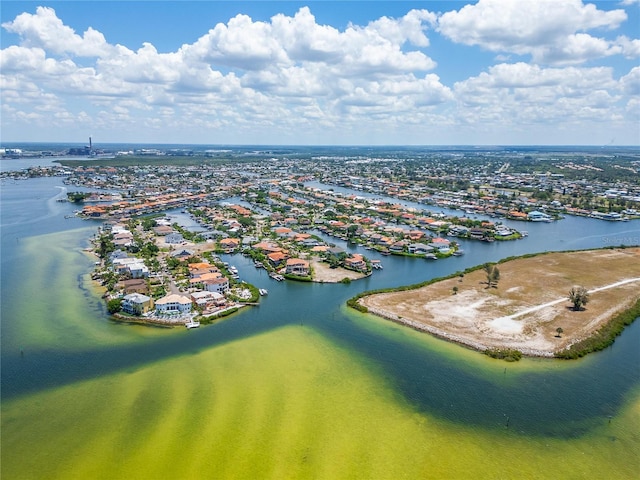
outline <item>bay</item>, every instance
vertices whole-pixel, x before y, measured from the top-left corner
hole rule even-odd
[[[242,255],[225,258],[239,269],[241,278],[269,291],[259,307],[245,309],[230,318],[192,332],[111,323],[89,278],[94,259],[83,251],[99,223],[67,217],[75,206],[54,200],[60,191],[61,179],[39,178],[2,185],[2,247],[0,312],[2,319],[2,473],[9,478],[155,478],[170,471],[177,478],[396,478],[400,473],[410,478],[512,477],[516,473],[528,478],[580,478],[613,472],[609,478],[632,478],[639,468],[640,328],[636,321],[609,349],[574,362],[531,359],[508,365],[455,345],[345,308],[345,301],[360,291],[416,283],[489,261],[530,252],[639,244],[640,230],[637,222],[604,222],[574,216],[549,224],[525,224],[530,236],[519,241],[488,244],[467,241],[464,256],[431,262],[401,257],[379,257],[386,267],[368,278],[345,285],[274,282]]]

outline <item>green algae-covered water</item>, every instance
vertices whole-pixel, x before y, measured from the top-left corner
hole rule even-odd
[[[270,281],[241,257],[231,257],[244,279],[269,290],[260,307],[245,310],[217,324],[192,331],[123,325],[110,322],[88,276],[94,260],[82,251],[97,225],[63,217],[71,206],[49,201],[56,192],[54,179],[39,179],[2,189],[2,387],[1,478],[33,479],[286,478],[368,479],[423,478],[576,478],[636,478],[640,469],[640,390],[639,365],[640,323],[636,322],[608,350],[574,362],[529,359],[509,364],[345,308],[344,301],[358,291],[385,285],[410,283],[444,273],[424,270],[423,264],[385,259],[385,274],[348,285],[314,285]],[[597,231],[601,224],[587,221],[578,224],[592,238],[613,233]],[[638,229],[633,224],[614,228]]]

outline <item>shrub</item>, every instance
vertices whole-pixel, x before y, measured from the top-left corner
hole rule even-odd
[[[513,349],[505,349],[489,348],[491,349],[486,349],[483,353],[493,358],[502,359],[509,362],[518,361],[522,358],[522,354],[519,350]]]

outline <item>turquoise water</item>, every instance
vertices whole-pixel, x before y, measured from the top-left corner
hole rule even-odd
[[[274,282],[242,256],[230,257],[243,279],[270,291],[259,306],[197,331],[170,330],[110,323],[88,277],[94,259],[82,252],[98,223],[64,218],[74,206],[53,201],[60,179],[35,179],[2,186],[2,267],[1,271],[2,357],[2,472],[9,478],[82,478],[78,472],[102,478],[153,478],[143,466],[160,441],[160,452],[189,473],[182,478],[280,477],[315,478],[371,478],[363,471],[382,479],[401,472],[414,478],[466,478],[479,475],[511,478],[514,472],[530,472],[522,478],[549,478],[553,471],[574,472],[573,478],[584,478],[595,472],[615,472],[614,478],[631,478],[640,468],[640,381],[640,323],[636,322],[609,349],[576,362],[528,359],[513,365],[496,361],[471,351],[345,308],[344,302],[359,291],[418,282],[454,272],[479,263],[533,251],[600,247],[608,244],[631,243],[640,236],[639,223],[608,223],[573,217],[553,224],[526,224],[530,237],[518,242],[464,245],[466,256],[435,262],[380,256],[386,268],[364,280],[345,285]],[[386,461],[365,456],[373,437]],[[82,456],[89,449],[109,449],[90,461]],[[225,454],[204,461],[213,445]],[[23,448],[37,451],[26,462]],[[119,454],[124,455],[123,465],[113,470]],[[512,458],[508,466],[499,460],[498,454]],[[190,446],[192,454],[184,456],[185,444]],[[125,456],[123,442],[132,447]]]

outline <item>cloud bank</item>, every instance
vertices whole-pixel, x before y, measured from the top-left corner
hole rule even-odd
[[[342,30],[318,22],[308,7],[301,8],[292,16],[277,14],[268,21],[257,21],[241,13],[203,33],[196,41],[162,54],[149,42],[136,50],[109,42],[102,33],[90,27],[80,35],[72,29],[49,7],[38,7],[34,13],[23,13],[1,26],[20,39],[0,52],[3,129],[14,136],[23,128],[41,128],[56,135],[88,129],[112,140],[155,140],[224,143],[444,143],[438,139],[465,131],[471,141],[461,138],[455,143],[493,143],[496,133],[547,128],[584,129],[584,125],[600,125],[627,130],[636,122],[640,79],[638,66],[616,77],[611,65],[593,66],[598,60],[613,57],[637,59],[640,54],[640,41],[621,35],[601,35],[616,31],[628,18],[623,8],[606,11],[575,0],[545,0],[483,0],[455,11],[440,13],[413,9],[400,18],[381,17],[365,25],[350,24]],[[445,84],[437,72],[443,63],[463,60],[445,57],[431,46],[435,35],[455,46],[495,53],[500,58],[517,60],[489,65],[466,79]]]

